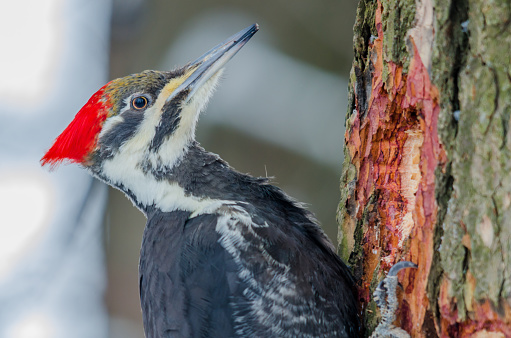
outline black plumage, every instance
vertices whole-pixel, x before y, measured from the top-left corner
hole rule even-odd
[[[313,215],[263,178],[254,178],[235,171],[216,155],[205,151],[195,142],[177,167],[152,172],[157,178],[177,184],[193,196],[225,200],[233,203],[220,206],[220,210],[195,216],[190,212],[181,211],[165,212],[150,207],[146,211],[148,220],[143,239],[140,266],[140,288],[146,333],[148,337],[211,337],[250,336],[263,337],[283,336],[296,337],[300,336],[321,337],[331,336],[356,337],[358,333],[357,308],[352,280],[348,269],[335,253],[332,245],[314,220]],[[218,227],[220,221],[237,234],[233,238],[222,240]],[[244,224],[241,219],[246,215],[252,224]],[[258,311],[263,311],[268,315],[262,319]]]
[[[164,213],[155,211],[149,215],[143,239],[139,269],[140,273],[140,290],[141,302],[144,315],[144,325],[147,337],[229,337],[234,335],[232,319],[233,310],[229,303],[232,296],[241,294],[242,285],[237,282],[236,265],[233,260],[218,242],[218,235],[214,230],[216,219],[215,215],[203,215],[189,220],[190,213],[179,211]]]

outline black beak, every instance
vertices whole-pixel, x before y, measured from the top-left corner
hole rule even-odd
[[[166,100],[166,102],[170,102],[176,95],[184,90],[190,90],[185,101],[185,102],[189,101],[200,87],[223,67],[248,41],[258,30],[259,28],[258,24],[254,24],[246,28],[230,37],[207,52],[189,65],[190,69],[196,68],[188,77]]]

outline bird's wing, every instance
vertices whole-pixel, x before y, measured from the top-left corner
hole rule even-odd
[[[189,218],[189,213],[174,212],[163,214],[149,221],[145,232],[140,264],[140,293],[144,316],[144,324],[147,337],[234,337],[233,320],[233,311],[230,301],[233,297],[242,298],[242,285],[237,274],[237,267],[232,257],[218,242],[219,236],[215,230],[217,215],[207,214]]]
[[[288,215],[282,217],[270,210],[264,213],[247,203],[240,203],[236,206],[226,206],[220,213],[215,227],[220,236],[220,244],[229,252],[238,268],[238,276],[245,285],[244,294],[248,300],[235,305],[236,331],[243,336],[288,337],[318,336],[339,337],[358,337],[357,306],[352,296],[353,284],[347,268],[332,250],[330,243],[325,243],[323,231],[310,218]]]

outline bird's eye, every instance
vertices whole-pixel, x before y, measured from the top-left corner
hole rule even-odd
[[[148,100],[146,97],[142,96],[138,96],[134,98],[133,98],[131,103],[132,103],[133,108],[137,109],[138,110],[144,109],[148,104]]]

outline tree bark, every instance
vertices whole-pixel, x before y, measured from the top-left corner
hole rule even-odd
[[[505,0],[360,0],[354,31],[354,58],[350,79],[340,204],[338,212],[339,232],[339,253],[351,266],[357,280],[366,333],[371,333],[377,323],[378,311],[371,296],[377,284],[392,265],[401,260],[408,260],[418,264],[418,269],[406,269],[398,275],[403,289],[397,323],[414,337],[492,337],[511,337],[511,136],[510,130],[511,100],[511,1]]]

